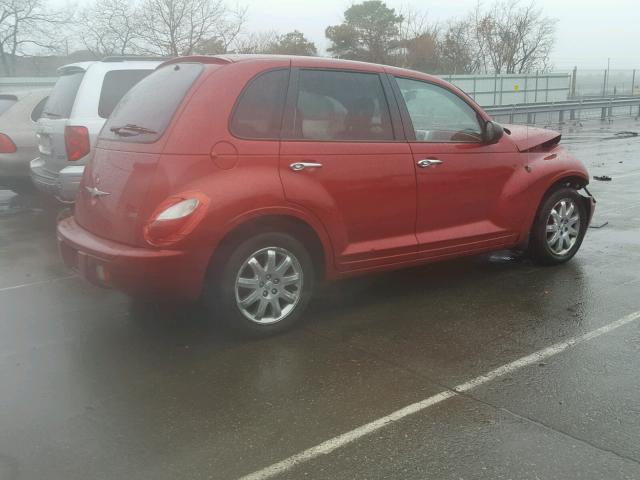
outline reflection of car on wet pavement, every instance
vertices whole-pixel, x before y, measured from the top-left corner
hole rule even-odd
[[[300,319],[317,282],[509,248],[526,249],[538,264],[560,264],[572,258],[580,247],[596,204],[585,188],[590,181],[585,167],[560,144],[560,133],[536,128],[498,125],[462,92],[441,79],[404,69],[330,59],[293,57],[223,56],[173,58],[137,84],[123,99],[102,130],[95,153],[85,173],[74,216],[59,223],[58,232],[62,255],[68,265],[95,284],[116,288],[134,295],[152,295],[167,299],[203,299],[233,327],[257,336],[283,331]],[[162,89],[175,94],[158,97]]]
[[[0,94],[0,187],[26,190],[30,186],[29,169],[30,161],[37,157],[38,153],[35,135],[36,122],[40,116],[49,91],[45,90],[35,90],[14,94]]]
[[[63,66],[58,69],[60,75],[44,107],[42,117],[38,120],[37,133],[39,154],[31,163],[31,176],[36,187],[44,193],[55,196],[65,201],[74,201],[84,166],[100,130],[120,99],[132,86],[151,72],[160,62],[151,58],[139,57],[108,57],[101,61],[76,63]]]

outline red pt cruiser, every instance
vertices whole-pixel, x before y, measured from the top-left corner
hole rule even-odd
[[[94,155],[84,173],[74,215],[58,224],[60,251],[66,263],[90,281],[135,295],[194,300],[201,298],[231,325],[249,334],[262,335],[282,331],[299,320],[317,282],[507,248],[526,248],[535,262],[555,265],[569,260],[579,250],[596,203],[585,188],[589,178],[585,167],[559,144],[560,134],[548,130],[495,124],[467,95],[446,82],[425,74],[386,66],[321,58],[266,56],[180,57],[165,63],[135,86],[121,101],[103,128]]]

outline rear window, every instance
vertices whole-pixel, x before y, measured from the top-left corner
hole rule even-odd
[[[202,64],[196,63],[185,63],[181,64],[172,64],[155,71],[135,85],[121,100],[107,121],[101,133],[101,138],[105,139],[141,143],[151,143],[160,138],[186,94],[203,70]]]
[[[117,104],[128,91],[138,82],[150,74],[153,70],[139,70],[115,70],[107,72],[104,78],[99,102],[98,111],[100,117],[105,118],[109,117]]]
[[[43,116],[51,118],[68,118],[71,113],[78,89],[84,76],[84,71],[79,71],[72,73],[64,74],[59,78],[54,87],[49,98],[44,107]]]
[[[4,114],[7,110],[13,106],[17,101],[17,97],[13,95],[0,95],[0,115]]]
[[[32,111],[31,115],[31,119],[35,122],[36,121],[41,117],[43,113],[44,107],[49,97],[45,97],[37,103],[37,104]]]

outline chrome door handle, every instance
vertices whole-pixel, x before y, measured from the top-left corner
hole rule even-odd
[[[296,162],[291,164],[290,165],[290,169],[296,172],[299,171],[303,170],[306,168],[320,168],[323,166],[321,163],[307,162]]]
[[[417,162],[417,165],[422,168],[426,168],[431,166],[434,165],[438,165],[443,163],[443,161],[436,159],[422,159]]]

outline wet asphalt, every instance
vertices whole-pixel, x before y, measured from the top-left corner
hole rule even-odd
[[[611,175],[612,182],[592,181],[591,189],[598,199],[597,212],[591,228],[575,260],[558,268],[540,268],[510,251],[335,283],[317,292],[303,326],[285,335],[261,341],[239,340],[218,327],[200,308],[160,305],[130,299],[118,293],[93,287],[68,272],[58,259],[54,232],[56,211],[35,197],[0,191],[0,479],[228,479],[245,475],[536,351],[603,326],[640,309],[640,136],[616,135],[620,131],[640,131],[640,120],[617,120],[611,124],[595,122],[563,130],[565,144],[586,163],[592,175]],[[640,321],[631,323],[404,418],[327,454],[303,463],[275,478],[362,479],[640,479]]]

